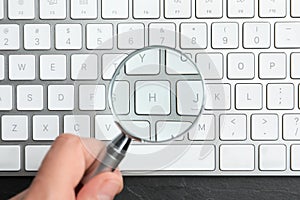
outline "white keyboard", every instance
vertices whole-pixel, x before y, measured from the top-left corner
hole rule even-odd
[[[0,0],[0,132],[0,175],[34,175],[53,140],[62,132],[72,133],[85,137],[91,137],[107,141],[113,139],[119,132],[112,119],[106,96],[109,82],[117,65],[132,51],[150,45],[164,45],[182,50],[195,61],[206,80],[207,97],[204,112],[197,124],[189,133],[169,144],[133,144],[130,148],[127,157],[121,165],[121,170],[127,175],[300,175],[300,30],[300,0],[294,0],[49,0]]]

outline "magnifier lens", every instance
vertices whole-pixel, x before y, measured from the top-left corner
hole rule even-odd
[[[148,142],[164,142],[180,136],[188,131],[199,116],[202,110],[204,102],[204,83],[198,68],[188,56],[176,50],[170,48],[158,46],[153,46],[134,52],[124,59],[117,69],[111,81],[109,88],[109,103],[116,122],[124,131],[129,136],[138,140]]]

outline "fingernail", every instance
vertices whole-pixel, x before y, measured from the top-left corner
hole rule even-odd
[[[99,191],[97,197],[98,200],[113,200],[116,194],[118,194],[120,190],[121,184],[117,182],[112,180],[108,180],[104,182],[103,183],[99,189]]]

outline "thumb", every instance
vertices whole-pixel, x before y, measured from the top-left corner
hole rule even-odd
[[[123,181],[121,173],[117,170],[114,172],[104,172],[98,175],[93,178],[82,187],[77,196],[77,200],[87,200],[85,199],[94,200],[111,200],[119,193],[120,193],[123,188]]]

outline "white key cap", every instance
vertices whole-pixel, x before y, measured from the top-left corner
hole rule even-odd
[[[56,115],[34,115],[33,118],[33,140],[55,140],[55,139],[59,134],[59,117]]]
[[[166,115],[170,113],[170,83],[167,81],[137,81],[135,85],[135,95],[136,93],[135,99],[136,97],[135,106],[135,110],[137,114],[157,114]]]
[[[254,170],[255,164],[254,166],[255,158],[255,149],[253,145],[221,145],[220,148],[220,170],[225,171],[231,170],[238,171],[250,171]]]
[[[113,92],[112,93],[113,103],[115,110],[118,114],[127,114],[129,111],[129,102],[130,98],[129,89],[129,83],[126,81],[115,81],[114,88]]]
[[[247,122],[246,115],[242,114],[232,114],[228,115],[222,114],[220,117],[220,139],[223,140],[246,140],[247,136]]]
[[[80,85],[79,88],[79,106],[80,110],[104,110],[106,105],[106,100],[105,85]]]
[[[221,18],[223,15],[223,0],[213,0],[209,1],[205,0],[200,0],[196,1],[196,14],[197,18]]]
[[[9,79],[12,80],[34,80],[35,78],[35,56],[33,55],[10,55],[9,58]]]
[[[25,24],[24,27],[24,48],[27,49],[50,49],[50,25],[48,24]]]
[[[286,54],[284,53],[263,53],[259,54],[259,77],[262,79],[284,79],[286,76]]]
[[[115,70],[118,66],[123,60],[123,59],[128,56],[125,54],[103,54],[102,59],[102,73],[103,79],[111,79],[115,71]]]
[[[8,110],[12,110],[13,101],[12,97],[13,91],[12,93],[13,87],[10,85],[0,85],[0,111]]]
[[[201,53],[196,55],[196,62],[198,67],[201,72],[202,76],[206,79],[222,79],[223,77],[223,54],[219,53]]]
[[[285,17],[286,15],[286,0],[265,0],[263,1],[259,1],[259,16],[262,17]]]
[[[98,8],[97,4],[97,0],[71,0],[71,18],[76,19],[93,19],[97,18],[97,8]]]
[[[65,80],[66,78],[66,56],[64,55],[41,55],[40,58],[40,78],[43,80]]]
[[[159,145],[159,147],[156,145],[148,145],[144,146],[140,145],[132,145],[128,152],[126,157],[120,165],[121,171],[132,170],[147,170],[151,169],[156,170],[177,170],[181,171],[190,170],[215,170],[215,149],[213,145],[190,145],[188,149],[185,145]],[[157,159],[156,162],[150,162],[151,158],[158,158],[158,157],[162,159]]]
[[[121,133],[121,132],[115,123],[115,121],[112,115],[96,115],[95,118],[95,138],[101,140],[110,140],[114,139],[117,135]]]
[[[17,88],[17,109],[20,110],[42,110],[43,108],[43,86],[41,85],[18,85]]]
[[[92,80],[97,79],[98,75],[98,62],[97,64],[98,59],[96,54],[73,54],[71,57],[71,78],[74,80]]]
[[[129,133],[133,133],[134,136],[135,134],[136,133],[137,138],[141,138],[143,139],[155,141],[156,139],[156,138],[155,136],[150,137],[150,123],[147,121],[138,121],[130,120],[128,121],[122,121],[122,126],[126,131],[127,129]],[[158,137],[157,140],[159,140],[159,138]],[[165,138],[161,138],[162,140]],[[157,123],[159,123],[158,121]]]
[[[207,24],[205,23],[181,23],[180,26],[180,44],[181,48],[192,49],[203,49],[207,48]]]
[[[0,0],[0,19],[3,19],[4,17],[4,0]]]
[[[40,18],[43,19],[65,19],[66,17],[66,0],[40,0]]]
[[[203,104],[204,87],[201,81],[178,81],[176,85],[176,90],[177,110],[178,114],[183,115],[198,115]]]
[[[24,141],[28,139],[28,116],[22,115],[3,115],[1,120],[2,128],[1,130],[2,136],[1,135],[2,140],[9,141],[15,141],[24,140]]]
[[[205,109],[210,110],[221,110],[225,109],[226,110],[230,109],[231,105],[231,92],[230,85],[228,84],[206,84],[206,100]]]
[[[291,56],[291,67],[290,65],[291,69],[290,67],[291,73],[291,77],[295,79],[300,79],[300,68],[298,67],[300,64],[300,53],[292,53]]]
[[[133,0],[133,14],[134,18],[142,19],[146,18],[147,19],[152,19],[159,18],[160,14],[160,0],[151,0],[153,1],[145,0]]]
[[[269,48],[271,43],[271,27],[270,23],[266,22],[259,22],[251,23],[253,22],[248,22],[243,24],[243,44],[244,48]]]
[[[21,159],[20,152],[20,146],[18,145],[3,145],[1,146],[0,147],[0,158],[1,156],[0,163],[0,171],[19,171],[21,168],[20,157]]]
[[[279,23],[275,23],[275,46],[278,48],[300,48],[300,36],[299,38],[300,30],[300,22],[281,23],[277,22]]]
[[[20,30],[19,25],[13,24],[0,24],[0,50],[16,50],[20,48],[20,38],[19,34]]]
[[[144,35],[145,35],[144,30],[144,24],[140,23],[133,23],[129,24],[118,24],[118,48],[121,49],[136,49],[143,48],[145,44]]]
[[[191,61],[192,60],[187,59],[188,55],[173,54],[175,53],[168,51],[166,51],[166,72],[169,74],[198,74],[198,72]]]
[[[102,0],[102,17],[105,19],[124,19],[128,18],[129,14],[129,4],[128,0],[123,0],[121,1],[117,0]]]
[[[296,0],[291,0],[291,16],[294,17],[300,17],[300,1]]]
[[[259,148],[259,169],[263,171],[266,170],[274,171],[279,170],[285,170],[286,168],[286,149],[285,145],[260,145]]]
[[[242,1],[236,0],[227,0],[228,17],[235,18],[250,18],[254,17],[254,13],[255,1],[253,0]]]
[[[179,0],[165,0],[164,2],[165,6],[164,7],[165,9],[164,14],[165,12],[165,17],[168,18],[172,19],[173,18],[190,18],[192,9],[191,6],[191,0],[187,0],[183,1]]]
[[[74,86],[72,85],[49,85],[48,88],[48,109],[51,110],[73,110],[74,108]]]
[[[27,145],[25,148],[25,167],[26,171],[37,171],[39,168],[44,158],[51,146],[49,145]]]
[[[252,140],[276,140],[278,139],[279,131],[279,122],[278,115],[274,114],[263,115],[261,114],[253,114],[251,117],[251,136]]]
[[[113,25],[111,24],[88,24],[87,27],[86,40],[88,49],[112,49],[113,47],[113,39],[114,41],[113,34]]]
[[[283,136],[284,140],[300,140],[300,115],[298,114],[284,114],[283,117]]]
[[[235,93],[236,101],[236,109],[244,109],[249,110],[247,109],[253,110],[258,109],[262,109],[263,101],[262,93],[263,89],[261,84],[236,84],[235,90],[236,94]]]
[[[238,23],[213,23],[212,26],[212,48],[221,49],[225,48],[225,49],[229,48],[230,49],[238,48],[239,44],[238,28]]]
[[[227,59],[227,64],[228,62],[227,69],[227,74],[229,79],[252,79],[254,78],[255,68],[255,57],[253,53],[229,53]]]
[[[64,133],[69,133],[77,135],[81,137],[91,137],[90,132],[90,117],[87,115],[65,115],[64,118]]]
[[[300,162],[299,158],[300,154],[300,145],[291,145],[291,169],[295,171],[297,170],[298,172],[300,169]]]
[[[8,15],[9,19],[34,19],[35,15],[35,0],[9,0],[8,3]]]
[[[193,140],[210,141],[215,139],[216,132],[215,127],[216,127],[215,116],[213,115],[208,115],[204,114],[203,116],[202,114],[194,126],[189,130],[188,135],[189,140]]]
[[[292,84],[268,84],[267,87],[267,108],[270,109],[293,109],[294,107],[294,85]]]
[[[162,45],[171,47],[175,48],[176,44],[176,27],[174,23],[151,23],[149,26],[149,45]]]
[[[0,55],[0,80],[4,80],[5,76],[5,65],[4,56],[2,55]]]
[[[56,24],[55,29],[55,47],[58,49],[74,49],[74,50],[83,48],[82,47],[82,32],[81,28],[82,28],[80,24]]]

